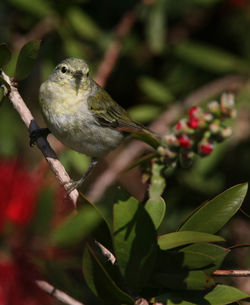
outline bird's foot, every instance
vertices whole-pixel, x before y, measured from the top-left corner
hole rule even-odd
[[[30,132],[30,141],[29,143],[31,147],[36,143],[38,138],[41,137],[45,137],[45,138],[47,137],[49,133],[51,133],[49,129],[47,128],[41,128],[34,130]]]
[[[75,181],[70,179],[70,181],[68,181],[64,183],[62,183],[66,186],[66,190],[68,195],[74,190],[80,187],[83,181],[82,180],[82,179]]]

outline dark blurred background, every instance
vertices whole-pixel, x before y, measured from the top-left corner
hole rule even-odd
[[[66,57],[79,57],[85,59],[90,66],[92,76],[109,91],[113,98],[129,111],[132,118],[146,125],[157,119],[160,114],[173,108],[177,102],[184,103],[187,97],[195,97],[195,102],[203,106],[207,101],[219,98],[221,92],[231,90],[236,94],[238,118],[228,123],[234,130],[232,138],[217,146],[214,153],[206,158],[196,160],[190,169],[179,169],[167,174],[167,187],[164,195],[167,205],[166,223],[162,226],[162,231],[175,230],[193,208],[233,185],[250,180],[250,102],[250,34],[250,0],[183,0],[175,1],[167,0],[121,1],[75,0],[69,1],[31,0],[5,0],[0,2],[0,42],[6,42],[13,53],[13,59],[4,71],[12,76],[15,65],[16,55],[25,42],[35,39],[42,39],[40,54],[32,74],[19,84],[19,90],[25,101],[40,125],[44,125],[39,109],[38,94],[40,84],[48,75],[56,64]],[[42,155],[35,147],[30,150],[28,132],[18,115],[7,100],[0,107],[0,159],[10,158],[21,159],[33,170],[41,164]],[[250,243],[250,225],[248,217],[239,212],[222,232],[229,240],[230,244]],[[61,160],[72,176],[79,176],[88,166],[89,158],[67,149],[58,148]],[[233,250],[225,266],[245,268],[250,267],[250,257],[247,249]],[[243,205],[244,211],[250,214],[249,195]],[[183,112],[179,111],[176,120],[187,114],[183,106]],[[57,147],[58,143],[50,136],[51,143]],[[90,183],[100,174],[97,170]],[[250,292],[249,284],[244,290]],[[241,285],[247,285],[246,279]],[[108,193],[112,192],[112,186]]]

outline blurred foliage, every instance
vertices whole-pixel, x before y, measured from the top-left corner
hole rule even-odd
[[[130,32],[122,41],[121,53],[107,83],[107,89],[114,99],[130,112],[133,118],[144,123],[149,123],[155,119],[164,111],[175,105],[175,101],[183,101],[187,95],[212,81],[234,74],[248,78],[250,73],[250,37],[248,33],[250,26],[250,5],[248,0],[187,0],[177,1],[166,0],[122,1],[111,0],[107,1],[87,0],[58,1],[46,0],[5,0],[0,2],[0,60],[4,70],[14,76],[18,53],[26,42],[33,40],[42,40],[39,56],[29,77],[19,83],[19,90],[41,126],[44,126],[38,104],[38,92],[40,84],[48,75],[56,64],[64,58],[72,56],[84,58],[90,65],[93,77],[109,46],[117,37],[116,28],[125,13],[132,10],[135,12],[135,23]],[[163,221],[160,227],[160,232],[171,232],[177,229],[177,224],[181,223],[190,212],[203,202],[235,184],[249,181],[250,165],[249,161],[250,147],[250,109],[249,105],[250,95],[249,83],[246,82],[236,93],[238,118],[233,127],[235,131],[233,138],[222,144],[217,146],[214,153],[205,159],[198,158],[192,167],[184,170],[170,171],[166,174],[167,180],[167,187],[163,194],[157,194],[158,203],[165,212],[165,201],[167,222]],[[14,157],[25,160],[33,170],[42,157],[36,148],[29,149],[28,132],[8,101],[4,99],[0,107],[0,158]],[[67,150],[60,156],[67,169],[80,176],[88,164],[89,158]],[[60,280],[54,282],[60,283],[59,288],[69,287],[63,283],[64,275],[60,277],[57,266],[52,264],[51,268]],[[234,229],[230,221],[222,233],[227,237],[231,235]],[[243,269],[249,267],[249,251],[241,260]],[[158,228],[160,217],[153,211],[148,211]],[[13,55],[8,64],[9,54],[1,44],[6,42]],[[224,267],[238,259],[233,252]],[[246,204],[249,200],[249,194],[242,208],[250,214],[250,206]],[[77,294],[82,295],[81,288],[71,283]],[[244,215],[238,214],[239,219],[246,219]],[[207,99],[201,97],[200,101],[205,103]],[[109,193],[114,192],[114,188],[110,188]],[[232,238],[231,243],[237,242]]]

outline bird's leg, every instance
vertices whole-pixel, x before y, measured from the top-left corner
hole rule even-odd
[[[75,189],[79,188],[88,176],[91,171],[96,165],[98,162],[98,158],[94,158],[94,156],[91,160],[90,166],[89,167],[84,174],[79,180],[75,181],[66,182],[65,184],[68,184],[67,191],[68,194],[74,190]]]
[[[51,131],[47,128],[41,128],[34,130],[30,132],[30,143],[29,143],[31,147],[34,145],[39,137],[44,137],[46,138]]]

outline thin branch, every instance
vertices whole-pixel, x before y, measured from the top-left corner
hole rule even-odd
[[[136,14],[135,9],[131,11],[127,12],[123,17],[117,27],[116,32],[116,39],[112,42],[107,50],[95,76],[95,80],[100,86],[105,87],[107,81],[109,76],[114,68],[122,48],[122,40],[123,40],[125,36],[127,36],[136,20]]]
[[[37,280],[36,283],[39,288],[47,293],[51,296],[55,298],[59,301],[69,305],[84,305],[84,304],[76,300],[65,293],[64,292],[57,289],[50,284],[45,281],[39,280]]]
[[[11,90],[8,94],[8,97],[14,107],[19,114],[24,123],[30,132],[31,132],[40,128],[34,119],[30,111],[23,100],[16,87],[14,87],[12,83],[10,78],[3,72],[1,72],[1,75],[4,79],[10,86]],[[71,179],[61,163],[57,158],[56,154],[52,149],[47,140],[41,137],[37,141],[37,145],[43,154],[51,169],[55,175],[61,185],[67,190],[65,183],[66,183]],[[77,204],[78,195],[79,195],[77,190],[73,190],[68,196],[75,208]]]
[[[250,277],[250,270],[215,270],[212,274],[213,276],[236,277]]]
[[[232,76],[227,76],[214,81],[200,88],[193,92],[182,102],[176,102],[168,109],[154,122],[149,127],[151,130],[160,135],[162,135],[166,132],[170,125],[174,123],[182,113],[192,106],[197,105],[206,100],[215,96],[224,91],[236,91],[240,89],[245,82],[245,79],[236,75],[230,75]],[[145,151],[148,147],[145,143],[136,141],[131,141],[121,152],[119,155],[115,156],[112,154],[106,157],[105,160],[109,167],[102,173],[98,177],[91,186],[91,188],[87,195],[88,198],[93,201],[98,201],[109,186],[113,184],[121,172],[125,170],[133,161]],[[123,177],[120,177],[120,182],[123,183]]]

